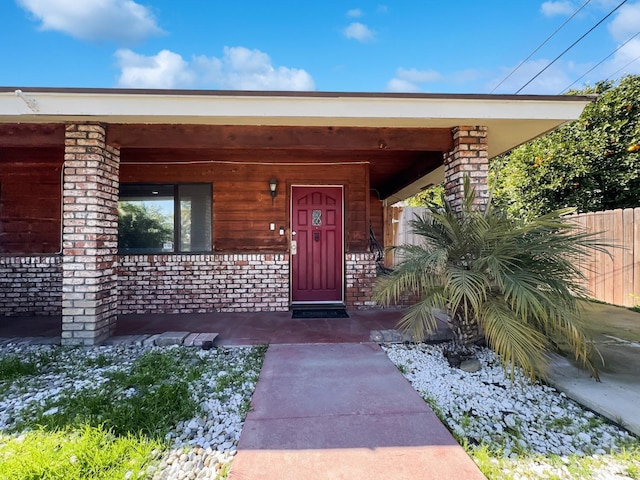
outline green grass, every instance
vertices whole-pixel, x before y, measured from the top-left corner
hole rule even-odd
[[[48,351],[43,351],[35,353],[31,352],[19,356],[15,354],[3,356],[0,356],[0,395],[5,392],[13,385],[17,385],[25,382],[31,377],[52,371],[55,367],[59,354],[59,348]]]
[[[397,366],[396,364],[397,369],[404,375],[408,374],[409,370],[406,366],[402,364],[398,364]]]
[[[160,439],[180,420],[193,417],[199,410],[189,391],[189,383],[197,379],[205,367],[203,360],[191,357],[186,349],[174,349],[169,351],[149,351],[137,358],[130,369],[108,373],[106,382],[96,388],[74,392],[68,391],[55,401],[49,401],[33,410],[29,419],[19,424],[16,429],[40,427],[50,431],[67,427],[79,427],[83,425],[89,425],[94,427],[103,426],[117,435],[139,434]]]
[[[0,378],[6,381],[11,381],[21,377],[35,375],[38,371],[37,364],[32,360],[23,360],[17,356],[7,356],[9,357],[0,358]]]
[[[102,427],[85,426],[76,428],[67,428],[52,432],[40,429],[15,437],[0,436],[0,478],[9,480],[52,479],[78,480],[99,479],[138,479],[147,478],[146,469],[160,452],[163,446],[157,441],[141,436],[117,436]]]
[[[30,354],[0,356],[0,397],[11,388],[14,395],[19,382],[21,387],[16,391],[33,391],[49,383],[51,372],[57,372],[69,379],[82,379],[79,387],[62,391],[59,396],[40,404],[36,401],[21,414],[22,420],[9,431],[0,432],[0,479],[149,479],[151,471],[171,446],[167,434],[178,423],[200,415],[200,405],[191,398],[203,395],[223,399],[230,390],[243,393],[245,400],[239,412],[244,418],[249,408],[251,383],[256,383],[267,347],[256,347],[242,354],[233,353],[234,362],[229,360],[230,351],[223,349],[205,354],[197,349],[181,348],[152,349],[136,357],[123,349],[122,357],[116,352],[104,353],[58,347]],[[214,389],[196,381],[204,374],[216,380]],[[228,474],[229,465],[220,472],[222,479]],[[84,372],[92,368],[90,377]]]

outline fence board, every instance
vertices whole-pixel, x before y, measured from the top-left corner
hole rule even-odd
[[[622,243],[623,247],[621,254],[623,258],[621,281],[623,288],[622,302],[618,304],[629,306],[633,306],[634,278],[634,256],[635,252],[633,247],[634,243],[634,209],[624,209],[622,222],[623,226],[623,239]]]
[[[633,246],[634,258],[633,289],[631,302],[633,305],[640,304],[640,208],[634,208],[634,239]]]
[[[640,305],[640,207],[633,209],[622,209],[573,215],[569,218],[581,229],[588,233],[598,233],[599,240],[619,247],[610,249],[610,254],[597,252],[577,261],[577,266],[583,273],[585,277],[583,284],[589,295],[598,300],[622,306]],[[385,246],[419,243],[419,239],[411,233],[408,223],[415,215],[424,213],[426,209],[389,207],[391,211],[387,216],[384,232],[394,232],[389,236],[385,236]],[[387,258],[387,266],[395,265],[398,259]]]
[[[612,248],[611,253],[613,256],[611,282],[613,289],[613,299],[611,303],[618,305],[623,305],[625,300],[625,295],[627,287],[624,283],[624,278],[623,274],[624,268],[624,253],[623,248]],[[613,215],[609,220],[614,222],[610,229],[613,233],[612,243],[615,245],[621,245],[624,240],[624,215],[621,209],[613,210]]]

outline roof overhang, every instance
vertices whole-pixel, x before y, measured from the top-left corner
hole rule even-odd
[[[447,95],[425,94],[219,91],[184,90],[92,89],[72,89],[0,87],[0,123],[63,123],[77,121],[99,121],[104,123],[305,126],[451,128],[462,125],[487,126],[489,156],[494,157],[579,117],[584,107],[595,98],[590,96]]]

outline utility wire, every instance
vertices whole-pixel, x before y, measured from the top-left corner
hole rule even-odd
[[[640,56],[637,56],[637,57],[629,62],[621,68],[609,76],[605,81],[608,81],[613,77],[623,70],[627,68],[627,67],[635,62],[640,59]]]
[[[588,4],[589,4],[591,0],[586,0],[584,4],[580,7],[563,23],[536,48],[523,60],[504,78],[492,89],[490,93],[492,93],[496,90],[509,78],[536,53],[554,36],[571,20]]]
[[[524,85],[520,89],[515,92],[517,94],[519,93],[537,78],[573,47],[583,39],[596,28],[601,24],[610,16],[627,2],[629,0],[624,0],[585,33],[567,48],[544,68],[533,77]]]
[[[599,66],[612,56],[636,37],[640,35],[640,31],[639,31],[625,42],[618,47],[593,67],[583,74],[567,87],[562,90],[559,94],[567,91],[576,83],[590,73]]]

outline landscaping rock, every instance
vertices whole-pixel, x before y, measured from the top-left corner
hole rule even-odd
[[[169,332],[165,332],[159,335],[155,340],[155,345],[160,346],[182,345],[185,339],[190,333],[186,331],[171,331]]]
[[[468,373],[475,373],[481,369],[481,365],[480,361],[476,358],[470,358],[461,361],[459,368],[464,371]]]

